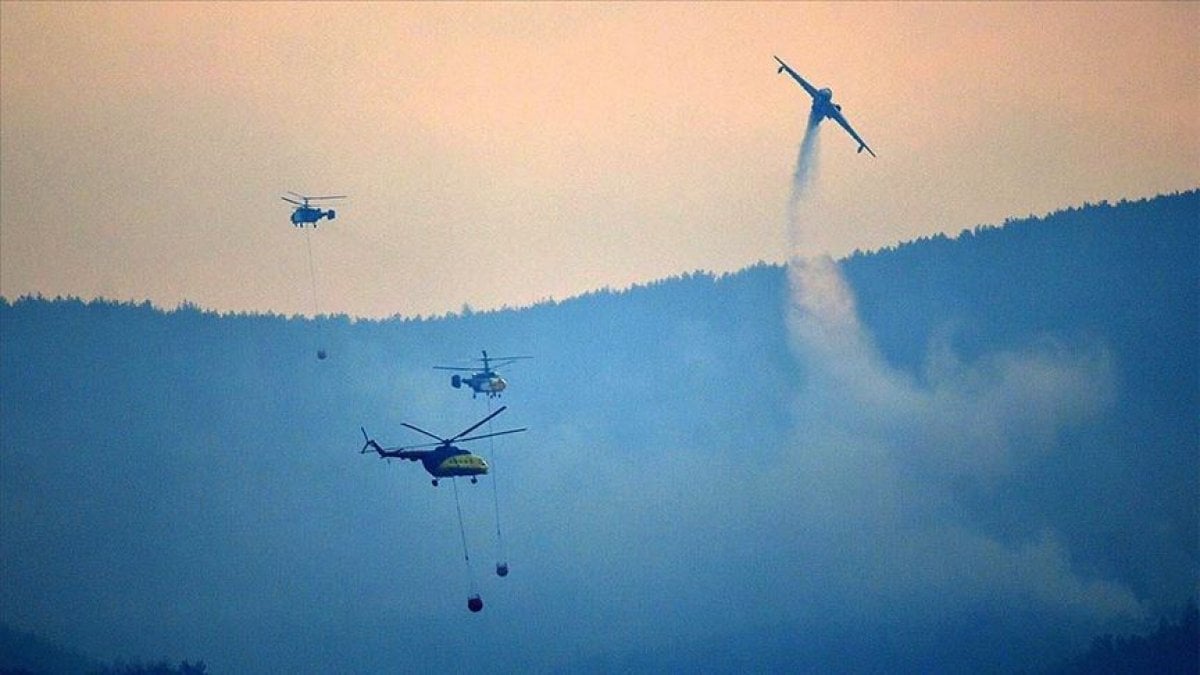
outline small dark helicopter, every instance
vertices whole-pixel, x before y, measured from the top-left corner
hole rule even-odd
[[[524,432],[527,428],[514,429],[474,436],[466,436],[504,411],[507,406],[503,406],[475,424],[451,438],[443,438],[408,423],[401,425],[438,440],[438,443],[432,443],[392,448],[383,448],[360,427],[366,442],[359,454],[374,450],[382,458],[396,458],[422,462],[426,471],[433,477],[432,485],[437,488],[440,478],[446,477],[469,476],[472,483],[477,483],[477,475],[488,474],[488,464],[483,458],[453,445],[456,442],[465,442],[513,433]]]
[[[474,359],[483,363],[482,371],[476,367],[433,366],[435,369],[444,370],[472,372],[468,378],[456,374],[451,377],[451,386],[457,389],[465,384],[472,389],[473,398],[479,394],[485,394],[491,397],[498,397],[507,387],[507,382],[494,370],[492,366],[505,366],[519,360],[533,358],[528,356],[489,357],[487,351],[483,350],[481,359]]]
[[[291,216],[291,221],[294,226],[302,227],[310,223],[317,227],[319,219],[326,218],[332,220],[337,216],[334,209],[323,210],[317,206],[310,205],[310,202],[323,200],[344,199],[345,195],[321,196],[307,196],[289,191],[287,193],[303,201],[284,196],[280,198],[296,206]]]

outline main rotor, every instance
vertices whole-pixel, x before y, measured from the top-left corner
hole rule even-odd
[[[407,446],[406,450],[427,447],[449,447],[456,442],[468,442],[503,435],[527,431],[527,428],[512,429],[503,431],[473,436],[467,436],[472,432],[507,409],[507,406],[503,406],[451,438],[444,438],[409,423],[400,423],[405,427],[437,440],[439,442],[412,446]]]
[[[471,361],[482,363],[483,367],[483,372],[489,373],[493,372],[493,367],[502,367],[521,360],[534,358],[531,356],[511,356],[491,357],[486,350],[481,350],[482,357],[473,359]],[[478,367],[440,366],[434,366],[434,369],[444,370],[473,372],[478,371]]]
[[[314,196],[307,196],[291,191],[287,191],[287,194],[292,195],[293,198],[282,196],[281,199],[302,208],[309,208],[311,202],[326,200],[345,199],[346,195]],[[298,199],[303,201],[296,201]]]

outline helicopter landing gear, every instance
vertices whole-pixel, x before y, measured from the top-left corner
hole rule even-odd
[[[479,482],[478,481],[477,477],[473,476],[472,476],[470,480],[470,481],[472,484],[476,484]]]
[[[434,478],[431,482],[433,487],[438,487],[439,483],[439,479]]]

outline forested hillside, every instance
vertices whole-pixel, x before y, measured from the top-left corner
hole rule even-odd
[[[145,305],[25,297],[0,303],[0,620],[101,658],[203,659],[213,672],[394,672],[401,669],[475,670],[1005,670],[1047,667],[1085,649],[1096,633],[1136,631],[1194,595],[1200,574],[1200,192],[1130,203],[1093,205],[853,256],[839,263],[887,381],[926,414],[917,425],[889,419],[887,400],[839,396],[788,324],[791,293],[785,268],[763,264],[720,278],[703,273],[516,310],[385,321],[220,315],[189,306],[165,312]],[[494,462],[507,551],[496,552],[492,487],[460,482],[474,567],[464,565],[450,486],[432,488],[418,465],[361,455],[360,425],[389,446],[422,441],[400,422],[452,435],[486,414],[489,403],[456,389],[432,366],[478,356],[479,350],[536,357],[507,367],[502,426],[530,426],[530,432],[473,447]],[[476,617],[464,610],[472,573],[488,607]],[[488,568],[500,554],[512,560],[512,576],[498,580]]]

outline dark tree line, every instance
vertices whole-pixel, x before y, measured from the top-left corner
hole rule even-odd
[[[1161,620],[1158,628],[1149,635],[1115,636],[1111,634],[1095,637],[1089,650],[1060,670],[1065,675],[1098,673],[1121,674],[1191,675],[1200,671],[1200,612],[1193,601],[1182,613],[1178,621]]]
[[[88,675],[204,675],[208,672],[204,661],[198,661],[193,664],[185,660],[174,666],[164,660],[148,663],[128,663],[118,662],[112,665],[93,671]]]

